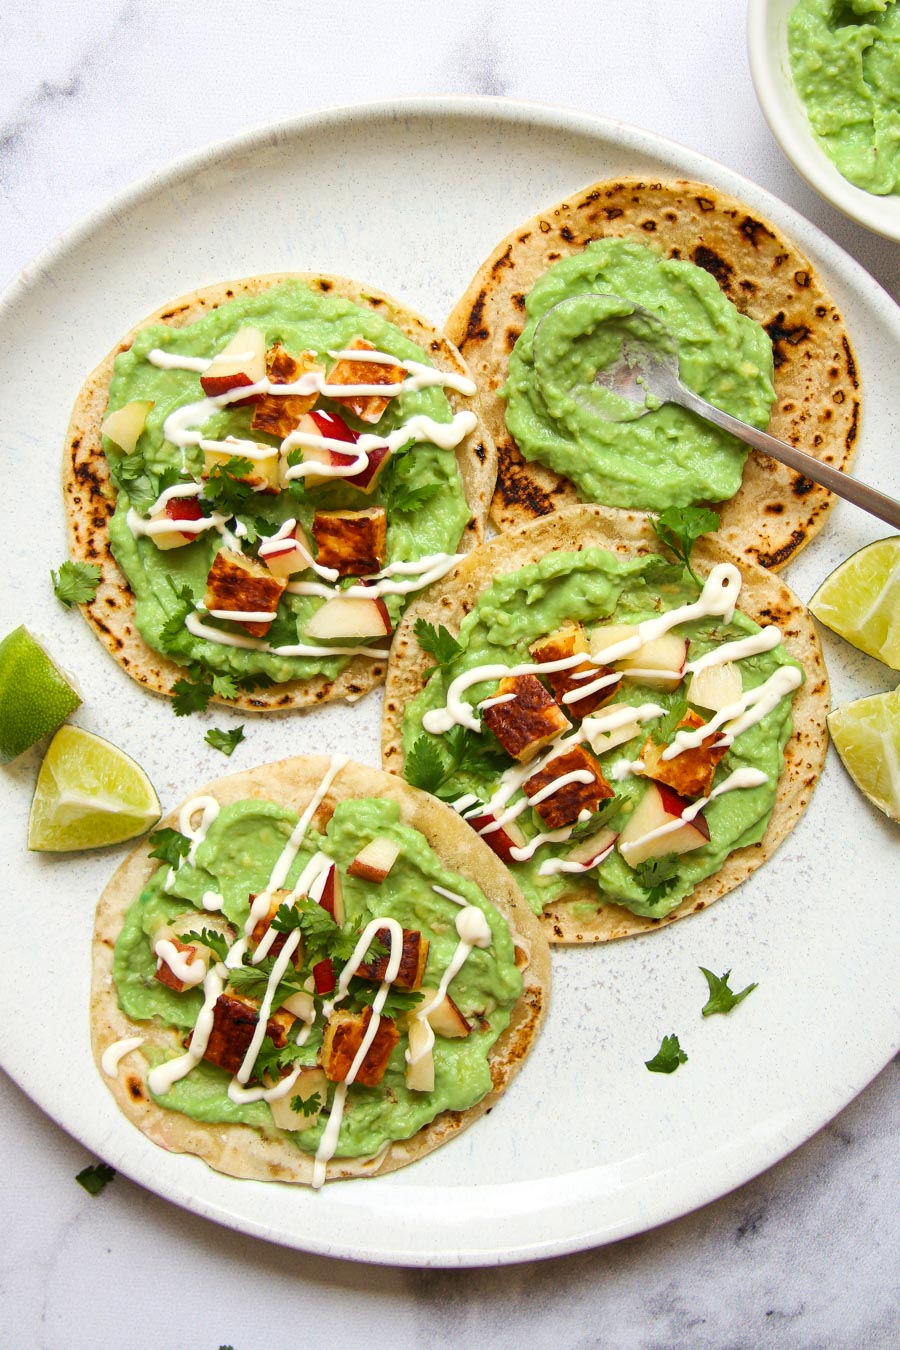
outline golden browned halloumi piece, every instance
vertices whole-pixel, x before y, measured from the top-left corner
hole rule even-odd
[[[279,907],[288,902],[291,894],[289,890],[283,889],[272,892],[268,911],[266,915],[256,923],[250,935],[250,945],[255,949],[264,938]],[[276,957],[280,954],[289,935],[285,933],[278,933],[267,950],[267,955]],[[302,939],[294,951],[291,958],[293,965],[298,968],[302,965],[304,952]],[[255,894],[250,894],[249,899],[251,907],[256,898]]]
[[[207,610],[230,610],[240,613],[275,612],[287,584],[287,579],[274,576],[262,563],[222,547],[216,555],[207,577],[207,585],[204,600]],[[235,620],[252,635],[263,638],[266,634],[273,620],[263,622]]]
[[[213,1024],[203,1058],[233,1074],[238,1071],[249,1047],[259,1019],[259,1007],[254,1001],[233,993],[226,993],[219,995],[213,1010]],[[268,1018],[266,1034],[279,1049],[286,1044],[288,1033],[295,1020],[291,1014],[281,1011]],[[186,1042],[189,1047],[193,1032]]]
[[[402,382],[407,377],[404,367],[345,358],[338,361],[327,376],[327,385],[394,385]],[[345,398],[334,398],[336,402],[348,407],[362,421],[373,424],[378,422],[390,401],[390,396],[358,395]],[[345,350],[374,351],[374,345],[362,338],[356,338]]]
[[[155,978],[164,985],[176,992],[183,992],[186,987],[185,983],[178,977],[164,959],[159,959],[155,974]],[[182,943],[178,938],[173,936],[169,940],[178,952],[185,953],[185,961],[188,966],[193,965],[199,954],[195,946]]]
[[[534,674],[518,675],[500,680],[497,696],[512,694],[512,699],[483,709],[481,714],[484,722],[506,751],[520,763],[527,763],[545,746],[562,732],[569,729],[570,723],[561,709]]]
[[[378,572],[383,565],[386,554],[386,513],[383,507],[373,507],[358,511],[347,510],[317,511],[314,518],[313,531],[318,550],[316,562],[320,565],[336,569],[341,576],[361,576]]]
[[[649,736],[641,751],[640,758],[644,766],[644,775],[670,787],[681,796],[691,798],[709,795],[717,765],[727,752],[728,746],[714,747],[718,732],[713,732],[697,747],[684,750],[669,760],[661,758],[666,746],[656,744]],[[678,728],[695,730],[705,725],[703,718],[690,709],[678,724]]]
[[[317,389],[308,395],[292,394],[288,395],[264,394],[256,405],[251,425],[252,430],[266,433],[282,440],[297,427],[301,419],[315,404],[319,396]],[[304,374],[325,369],[317,362],[315,352],[303,351],[296,359],[278,342],[266,351],[266,371],[268,379],[274,384],[293,384]]]
[[[582,690],[599,678],[613,673],[610,666],[594,666],[588,661],[566,669],[543,672],[558,703],[568,712],[579,718],[587,716],[614,696],[620,684],[619,679],[588,695],[568,703],[563,703],[563,696],[570,691]],[[566,623],[560,630],[534,644],[529,650],[537,663],[553,662],[572,656],[579,652],[589,653],[589,646],[584,628],[582,624]],[[572,677],[586,671],[588,677],[581,681]]]
[[[360,1013],[337,1011],[332,1013],[325,1026],[321,1053],[322,1065],[328,1078],[335,1082],[345,1081],[368,1028],[373,1014],[368,1006]],[[382,1080],[392,1053],[400,1038],[398,1028],[392,1019],[381,1017],[374,1038],[354,1079],[356,1083],[366,1086],[376,1086]]]
[[[393,983],[399,987],[410,990],[420,989],[428,955],[429,943],[418,930],[402,929],[402,948],[398,972]],[[386,954],[377,956],[370,962],[360,964],[356,973],[360,978],[380,982],[385,979],[389,960],[390,944],[390,929],[379,929],[377,936],[386,950]]]
[[[567,752],[554,757],[546,766],[524,783],[523,789],[527,797],[532,798],[557,779],[576,771],[586,771],[592,775],[591,782],[572,782],[562,786],[533,807],[551,831],[574,824],[582,811],[596,812],[601,801],[614,796],[614,790],[606,780],[598,763],[583,746],[577,745]]]

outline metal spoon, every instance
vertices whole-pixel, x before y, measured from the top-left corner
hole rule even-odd
[[[662,345],[659,350],[640,337],[626,334],[617,360],[594,375],[593,384],[608,389],[631,405],[620,413],[591,401],[590,412],[606,421],[632,420],[656,409],[660,403],[671,402],[681,406],[896,528],[900,528],[900,502],[870,487],[784,442],[717,408],[681,383],[675,340],[663,321],[650,311],[610,293],[595,293],[628,306],[644,328],[658,335]],[[581,303],[584,296],[572,296],[552,307],[537,324],[532,345],[533,352],[539,349],[541,328],[548,316]]]

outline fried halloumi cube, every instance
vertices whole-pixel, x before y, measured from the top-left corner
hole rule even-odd
[[[587,661],[566,669],[543,672],[558,703],[566,710],[580,718],[588,715],[611,699],[619,688],[620,678],[585,696],[563,703],[563,696],[571,691],[581,691],[602,677],[613,673],[611,666],[594,666]],[[590,653],[585,629],[582,624],[567,623],[554,634],[536,643],[529,649],[535,661],[541,663],[558,661],[572,656],[579,652]],[[586,673],[585,680],[573,678],[580,673]]]
[[[288,889],[272,891],[268,913],[256,923],[250,935],[250,944],[255,949],[263,940],[269,931],[272,921],[281,905],[289,902],[291,893]],[[276,957],[280,954],[289,935],[278,932],[265,952],[269,956]],[[294,966],[298,968],[303,964],[304,950],[302,940],[294,950],[291,959]],[[257,896],[251,894],[248,899],[252,905]]]
[[[208,574],[204,602],[208,611],[233,611],[238,613],[275,613],[288,579],[274,576],[263,563],[223,547],[218,551]],[[251,635],[264,638],[273,619],[262,621],[236,619]]]
[[[543,748],[570,726],[568,719],[537,677],[531,673],[519,676],[506,677],[499,682],[497,697],[512,695],[509,699],[482,709],[482,720],[508,753],[521,763],[527,763]]]
[[[340,359],[326,377],[328,386],[345,385],[394,385],[402,382],[407,377],[404,367],[365,361],[355,361],[349,358]],[[346,406],[362,421],[373,424],[378,422],[390,401],[390,396],[366,395],[355,395],[344,398],[335,397],[335,401]],[[356,338],[346,350],[365,351],[375,351],[374,345],[364,339]]]
[[[297,427],[301,419],[315,404],[319,396],[317,389],[308,395],[292,394],[287,395],[265,394],[256,405],[250,429],[284,439]],[[325,368],[317,362],[315,352],[305,351],[295,358],[278,342],[266,351],[266,375],[272,384],[294,384],[303,375],[314,371],[323,372]]]
[[[402,947],[399,968],[393,983],[399,987],[409,990],[420,989],[427,961],[429,943],[418,930],[402,929]],[[386,928],[378,931],[377,937],[386,950],[385,954],[377,956],[371,961],[360,964],[356,973],[362,979],[380,982],[386,978],[391,943],[390,930]]]
[[[571,782],[561,786],[542,801],[535,804],[534,808],[551,831],[574,824],[582,811],[597,812],[600,802],[615,795],[613,789],[606,780],[598,763],[583,746],[579,745],[566,752],[552,758],[546,766],[523,783],[523,791],[530,800],[558,779],[577,771],[591,775],[589,782]]]
[[[337,1011],[332,1013],[325,1026],[321,1053],[322,1065],[328,1078],[335,1082],[345,1081],[363,1041],[373,1015],[371,1007],[367,1007],[360,1013]],[[400,1038],[399,1030],[392,1019],[381,1017],[374,1038],[353,1081],[364,1086],[376,1086],[382,1080],[392,1053]]]
[[[681,796],[691,798],[709,795],[717,765],[727,752],[728,746],[715,747],[718,732],[713,732],[697,747],[683,750],[671,759],[663,759],[664,745],[658,745],[649,736],[642,749],[640,757],[644,767],[644,775],[670,787]],[[696,730],[705,725],[704,720],[691,709],[678,723],[678,729]]]
[[[227,991],[219,996],[213,1010],[213,1023],[203,1058],[233,1074],[237,1073],[248,1050],[259,1020],[259,1006],[251,1000]],[[281,1011],[268,1018],[266,1034],[279,1049],[287,1043],[287,1036],[295,1020],[291,1014]],[[187,1042],[189,1047],[193,1032]]]
[[[163,958],[159,956],[155,974],[155,978],[164,985],[176,992],[183,992],[187,986],[183,980],[177,975]],[[184,954],[185,965],[192,966],[199,959],[203,965],[205,971],[207,963],[200,955],[197,947],[193,944],[185,944],[173,935],[168,939],[172,944],[177,952]]]
[[[383,565],[386,554],[386,513],[383,507],[373,507],[358,511],[347,510],[316,511],[312,529],[317,546],[317,561],[319,565],[334,568],[343,576],[361,576],[378,572]]]

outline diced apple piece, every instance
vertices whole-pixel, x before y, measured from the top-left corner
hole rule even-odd
[[[386,513],[384,507],[371,507],[358,511],[316,511],[313,523],[313,533],[317,546],[317,561],[321,566],[335,568],[341,576],[361,576],[378,572],[384,563],[386,552]]]
[[[716,712],[720,711],[741,699],[743,691],[743,684],[740,668],[733,662],[725,662],[719,665],[708,666],[692,674],[687,691],[687,699],[692,704]]]
[[[338,595],[327,601],[314,613],[305,630],[306,637],[320,642],[339,641],[366,641],[387,636],[391,633],[392,627],[389,614],[381,598],[349,597]]]
[[[687,640],[672,633],[667,633],[642,646],[634,655],[613,663],[622,670],[625,681],[639,684],[651,689],[669,690],[677,686],[683,678],[688,648]]]
[[[618,837],[616,832],[608,828],[602,828],[585,839],[579,841],[566,855],[568,861],[576,862],[588,867],[598,864],[604,858],[609,855],[614,847]]]
[[[404,382],[406,371],[402,366],[360,361],[345,358],[338,361],[327,376],[327,385],[393,385]],[[362,421],[373,424],[378,422],[390,401],[390,396],[356,395],[341,398],[333,396],[336,401],[346,406]],[[346,350],[369,351],[375,350],[372,343],[357,337]]]
[[[332,1013],[325,1026],[322,1047],[322,1065],[328,1078],[336,1082],[345,1081],[360,1048],[373,1015],[372,1008],[367,1006],[362,1013],[352,1013],[339,1010]],[[381,1017],[374,1038],[354,1079],[356,1083],[365,1086],[377,1086],[382,1080],[392,1053],[399,1041],[399,1031],[393,1019]]]
[[[426,1015],[434,1033],[445,1038],[460,1038],[470,1035],[471,1025],[449,994],[445,994],[440,1003]],[[437,995],[437,989],[422,987],[421,991],[422,997],[421,1008],[427,1008]],[[410,1023],[415,1019],[411,1016]]]
[[[612,674],[612,668],[607,666],[595,666],[586,661],[562,670],[543,672],[550,685],[557,702],[574,716],[582,718],[610,700],[618,689],[620,681],[616,680],[590,694],[564,702],[564,695],[581,691],[603,676]],[[580,652],[588,653],[589,649],[584,625],[567,623],[559,631],[531,646],[530,652],[536,662],[544,664],[568,658]],[[575,679],[575,675],[586,673],[586,679]]]
[[[402,946],[397,974],[392,982],[401,988],[412,990],[420,988],[428,958],[429,942],[419,931],[402,928]],[[390,930],[386,928],[378,931],[378,939],[385,950],[384,954],[375,956],[371,961],[361,963],[356,971],[359,978],[380,983],[385,979],[390,959],[391,941]]]
[[[619,835],[617,846],[625,862],[633,868],[648,859],[671,853],[682,854],[701,847],[709,841],[709,828],[701,811],[688,822],[681,818],[691,804],[669,788],[651,781],[644,795]]]
[[[409,1057],[406,1068],[406,1084],[409,1091],[430,1092],[434,1091],[435,1069],[433,1051],[433,1039],[426,1023],[416,1018],[411,1018],[408,1024],[408,1049]]]
[[[149,412],[154,406],[154,400],[132,400],[109,415],[103,423],[101,429],[102,435],[114,442],[124,454],[132,454],[137,442],[144,430]]]
[[[593,752],[598,756],[625,743],[641,734],[642,727],[635,714],[619,726],[611,726],[605,730],[603,723],[604,719],[587,719],[582,725],[582,729]],[[619,707],[625,709],[628,705],[609,704],[604,710],[604,714],[609,713]]]
[[[346,917],[341,877],[335,862],[330,862],[323,887],[319,899],[320,907],[326,911],[338,925],[343,925]]]
[[[593,628],[591,633],[590,642],[591,656],[596,657],[627,639],[633,639],[637,637],[637,624],[607,624]],[[622,658],[612,656],[609,663],[618,667]]]
[[[269,544],[263,543],[259,550],[260,558],[273,575],[283,578],[287,578],[310,567],[314,559],[308,539],[302,526],[298,523],[289,535]]]
[[[257,328],[246,326],[239,329],[223,350],[214,357],[210,365],[200,378],[201,387],[208,397],[217,397],[233,389],[253,385],[263,380],[266,374],[265,349],[265,335]],[[229,404],[233,407],[255,402],[262,398],[262,393]]]
[[[315,1007],[313,995],[309,992],[299,991],[289,995],[281,1001],[279,1008],[285,1010],[303,1022],[310,1024],[315,1020]]]
[[[204,602],[208,611],[233,611],[237,613],[275,613],[287,583],[284,579],[274,576],[265,565],[244,555],[222,547],[216,555],[207,577],[207,585]],[[238,623],[254,636],[264,637],[273,620],[249,620],[237,619]]]
[[[376,836],[359,852],[348,867],[348,875],[378,883],[383,882],[393,867],[401,851],[400,845],[385,836]]]
[[[204,480],[209,479],[215,466],[223,466],[234,458],[247,458],[253,467],[247,474],[236,476],[236,480],[247,484],[257,493],[276,494],[281,492],[279,447],[261,443],[251,443],[225,440],[217,442],[212,441],[204,442],[203,449],[204,459],[201,475]]]
[[[596,812],[601,801],[614,797],[614,791],[605,778],[599,765],[591,754],[580,744],[566,752],[554,756],[546,765],[523,784],[523,790],[527,798],[532,799],[555,782],[573,772],[591,774],[589,782],[571,782],[561,785],[543,800],[534,803],[534,809],[550,830],[562,828],[575,823],[582,811]]]
[[[714,731],[696,747],[682,750],[669,760],[663,757],[665,746],[656,744],[649,736],[642,749],[640,757],[645,775],[659,783],[665,784],[684,797],[709,796],[717,766],[728,750],[727,746],[717,746],[718,733]],[[705,726],[704,720],[691,709],[679,722],[678,728],[695,731]]]
[[[513,698],[482,709],[482,719],[506,751],[521,763],[527,763],[562,732],[570,728],[569,720],[534,674],[503,678],[499,684],[497,695],[513,694]]]
[[[307,1130],[316,1124],[327,1099],[328,1081],[324,1070],[316,1066],[302,1069],[294,1084],[286,1096],[268,1102],[274,1122],[281,1129],[297,1132]],[[304,1101],[308,1101],[316,1094],[319,1100],[318,1106],[307,1114],[301,1111],[295,1111],[290,1102],[298,1096]]]
[[[318,399],[318,390],[314,389],[310,394],[266,394],[261,396],[255,408],[251,426],[251,430],[263,432],[283,440],[294,430]],[[266,374],[271,384],[294,384],[305,374],[324,371],[313,352],[305,351],[295,358],[277,341],[265,354]]]
[[[202,511],[197,496],[169,498],[161,507],[151,513],[150,520],[154,522],[164,520],[198,520],[202,518]],[[154,533],[149,536],[156,547],[162,550],[168,550],[184,546],[198,538],[197,533],[174,529]]]
[[[331,958],[323,958],[312,967],[312,974],[316,993],[322,996],[326,996],[334,991],[337,982]]]
[[[523,848],[526,842],[524,834],[515,822],[511,821],[500,827],[487,833],[481,833],[487,826],[495,823],[496,817],[487,811],[472,815],[466,815],[465,820],[505,864],[510,865],[515,861],[512,852],[512,848]]]

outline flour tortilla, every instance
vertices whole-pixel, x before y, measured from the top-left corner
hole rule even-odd
[[[506,869],[450,808],[382,771],[351,763],[340,771],[312,822],[323,830],[337,802],[347,798],[388,797],[400,803],[402,822],[420,830],[446,867],[474,880],[509,922],[524,986],[508,1027],[494,1045],[489,1056],[493,1089],[482,1101],[463,1112],[445,1112],[406,1141],[393,1142],[373,1159],[336,1158],[327,1168],[328,1180],[390,1172],[431,1152],[491,1109],[517,1072],[534,1043],[546,1013],[550,990],[550,958],[542,930]],[[99,1066],[105,1048],[124,1037],[143,1036],[148,1044],[168,1050],[184,1048],[176,1032],[150,1023],[132,1021],[119,1009],[113,979],[113,949],[127,911],[160,863],[149,858],[150,845],[145,841],[121,865],[102,894],[96,914],[90,1018],[95,1062],[123,1112],[147,1137],[169,1151],[195,1154],[216,1170],[240,1178],[310,1184],[313,1171],[313,1156],[302,1153],[282,1131],[265,1136],[250,1126],[238,1124],[206,1124],[155,1105],[148,1091],[146,1063],[141,1054],[130,1054],[121,1061],[116,1078],[109,1078]],[[222,804],[256,798],[273,800],[302,813],[331,764],[327,757],[295,757],[227,777],[200,788],[198,794],[211,794]],[[177,826],[177,811],[162,824]]]
[[[793,698],[794,732],[785,749],[785,763],[768,828],[761,843],[733,851],[719,871],[699,884],[677,909],[659,920],[636,916],[622,906],[598,904],[596,884],[575,875],[562,899],[546,907],[541,918],[550,943],[572,944],[607,941],[645,933],[704,909],[733,889],[771,855],[801,817],[822,769],[827,743],[828,679],[813,622],[803,604],[781,580],[760,567],[739,558],[715,540],[699,540],[692,553],[691,564],[702,577],[717,563],[727,561],[739,566],[744,580],[737,608],[759,624],[774,624],[782,630],[785,648],[804,668],[806,681]],[[665,551],[644,514],[583,505],[567,508],[493,539],[461,562],[442,582],[419,597],[405,614],[393,644],[386,685],[382,731],[383,767],[401,776],[403,771],[402,724],[404,708],[420,691],[433,659],[421,650],[413,632],[418,618],[444,626],[455,636],[464,617],[496,577],[516,571],[552,552],[597,547],[625,557]],[[593,912],[575,912],[587,905]]]
[[[87,380],[76,400],[68,430],[63,471],[63,488],[71,558],[101,566],[101,583],[93,601],[80,607],[98,637],[132,678],[156,692],[171,696],[174,683],[185,675],[185,669],[148,646],[135,626],[133,593],[109,550],[108,522],[115,509],[115,490],[109,478],[101,437],[115,358],[129,348],[139,330],[158,323],[184,328],[223,303],[239,297],[255,295],[288,281],[302,281],[316,292],[344,298],[380,313],[420,346],[439,368],[469,375],[457,350],[436,327],[390,297],[339,276],[305,273],[265,275],[211,285],[168,303],[140,323],[113,349]],[[287,682],[253,692],[240,691],[235,699],[215,698],[211,701],[250,711],[308,707],[334,698],[354,701],[384,680],[385,662],[356,656],[332,680],[323,676]],[[471,519],[456,550],[464,553],[481,541],[496,476],[496,451],[485,424],[478,396],[470,398],[445,390],[453,411],[471,409],[480,421],[455,451]]]
[[[695,263],[713,275],[730,301],[765,328],[773,342],[776,395],[768,431],[843,471],[852,463],[862,402],[856,363],[841,315],[809,261],[772,224],[756,216],[742,203],[707,185],[684,181],[661,183],[628,178],[595,183],[527,221],[503,239],[480,269],[448,318],[447,332],[459,347],[481,389],[490,430],[499,449],[498,480],[490,514],[502,531],[580,500],[572,482],[540,464],[525,462],[505,424],[505,404],[496,393],[506,378],[508,357],[524,325],[524,301],[535,282],[553,263],[601,237],[622,237],[653,246],[667,256]],[[832,494],[767,457],[751,450],[738,494],[721,508],[720,540],[741,556],[777,571],[820,530],[834,501]]]

